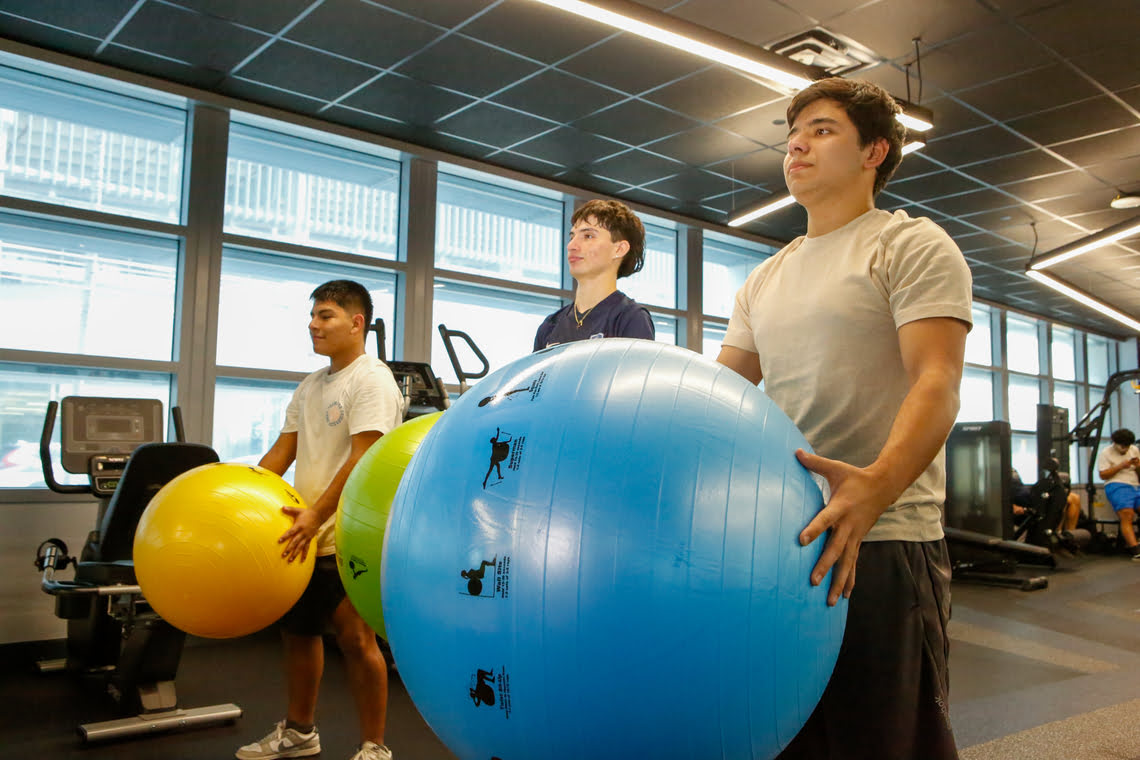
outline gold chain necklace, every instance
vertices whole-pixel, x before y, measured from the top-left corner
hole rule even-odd
[[[593,310],[596,306],[590,308],[581,313],[580,318],[575,304],[573,307],[573,316],[579,328],[582,327],[585,319]]]

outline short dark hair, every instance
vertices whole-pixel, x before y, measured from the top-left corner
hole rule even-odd
[[[1135,434],[1130,429],[1122,428],[1112,432],[1111,437],[1112,443],[1123,446],[1131,446],[1136,440]]]
[[[331,302],[343,309],[351,314],[362,313],[365,319],[364,330],[365,336],[372,324],[373,306],[372,300],[368,290],[362,285],[352,280],[333,280],[318,286],[309,297],[314,303]]]
[[[878,139],[886,139],[888,146],[888,152],[882,163],[877,167],[873,192],[876,196],[887,183],[903,159],[901,151],[907,130],[895,117],[902,109],[890,94],[879,86],[867,81],[829,77],[817,81],[795,95],[787,109],[786,117],[789,128],[804,108],[816,101],[824,99],[834,101],[843,109],[858,131],[861,147],[865,147]]]
[[[623,258],[616,277],[621,278],[637,273],[642,269],[644,261],[645,230],[641,221],[628,206],[620,202],[611,200],[594,199],[587,202],[575,211],[571,220],[572,225],[592,217],[599,226],[607,230],[615,242],[625,241],[629,242],[629,250]]]

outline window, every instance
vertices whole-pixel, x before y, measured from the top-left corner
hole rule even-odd
[[[214,401],[213,445],[222,461],[256,464],[277,439],[285,420],[285,412],[297,384],[255,380],[219,379],[216,385]]]
[[[1037,321],[1032,319],[1009,313],[1007,317],[1006,329],[1008,366],[1010,370],[1031,374],[1040,374],[1039,363]]]
[[[748,247],[739,242],[731,242],[727,236],[705,231],[703,242],[703,312],[708,315],[726,318],[731,317],[737,291],[742,287],[749,274],[776,250],[765,246]]]
[[[1037,379],[1010,375],[1009,380],[1009,401],[1008,405],[1009,413],[1009,421],[1013,430],[1036,431],[1037,405],[1040,401],[1039,383]]]
[[[1034,484],[1039,478],[1037,456],[1036,435],[1013,434],[1011,438],[1011,461],[1013,469],[1017,471],[1023,482],[1027,484]]]
[[[645,255],[643,268],[640,272],[618,281],[618,288],[640,304],[677,308],[677,281],[676,269],[678,245],[675,225],[643,214],[639,214],[646,231]]]
[[[1052,329],[1052,343],[1051,347],[1052,367],[1052,376],[1057,379],[1070,381],[1076,380],[1075,357],[1075,345],[1076,335],[1072,329],[1062,327],[1054,325]]]
[[[307,328],[311,306],[310,295],[317,286],[331,279],[352,279],[366,287],[372,296],[375,318],[384,318],[388,334],[394,334],[395,274],[329,262],[296,258],[227,247],[223,253],[216,362],[223,366],[312,372],[327,363],[326,358],[314,355]],[[368,351],[375,351],[374,345],[369,338]]]
[[[965,351],[965,359],[967,363],[989,366],[993,366],[992,352],[991,307],[976,303],[972,308],[972,317],[973,325],[967,336]]]
[[[1088,335],[1087,344],[1088,382],[1099,385],[1105,385],[1111,372],[1110,354],[1111,350],[1111,345],[1108,339],[1093,335]]]
[[[172,349],[178,244],[173,240],[0,213],[0,348],[170,361]]]
[[[242,123],[231,125],[227,166],[224,232],[354,253],[394,261],[397,253],[398,210],[400,167],[396,161],[371,154],[366,144],[357,144],[358,150],[313,141]]]
[[[180,217],[183,157],[186,115],[181,99],[165,97],[165,104],[4,66],[0,70],[0,191],[9,196],[176,224]],[[107,81],[108,87],[137,91]]]
[[[490,276],[524,283],[560,288],[562,280],[563,253],[566,234],[563,228],[563,205],[561,201],[467,177],[440,172],[438,176],[436,232],[436,267]]]
[[[553,298],[475,286],[437,279],[434,289],[433,319],[436,324],[443,324],[450,329],[466,332],[486,357],[492,371],[514,360],[532,352],[536,332],[545,317],[561,308],[563,303]],[[437,330],[433,329],[432,366],[436,374],[447,383],[458,383],[458,378],[452,366]],[[463,351],[465,344],[460,338],[456,343],[456,351],[465,372],[479,370],[478,362],[473,359],[469,365],[464,357],[473,358]]]
[[[125,397],[156,399],[162,401],[165,411],[169,412],[170,392],[170,375],[159,373],[101,370],[88,368],[46,367],[0,362],[0,488],[45,488],[39,453],[39,442],[49,401],[58,401],[70,395]],[[80,475],[64,479],[65,472],[56,458],[56,480],[71,483],[87,483],[87,477]],[[57,454],[61,426],[57,417],[53,451]],[[170,426],[168,415],[163,430]]]
[[[702,346],[702,354],[707,357],[715,360],[719,354],[726,332],[726,327],[721,325],[706,322],[703,327]]]
[[[989,421],[994,419],[993,412],[993,373],[988,371],[966,368],[963,373],[960,389],[960,407],[956,421],[963,422]]]
[[[677,320],[669,317],[651,315],[654,326],[655,334],[655,341],[673,345],[677,345]]]

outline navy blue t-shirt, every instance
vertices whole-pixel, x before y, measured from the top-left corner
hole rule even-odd
[[[548,316],[537,330],[533,350],[537,351],[558,344],[590,339],[621,337],[653,340],[655,336],[654,326],[648,311],[620,291],[615,291],[600,302],[586,314],[580,327],[575,318],[575,306],[571,304]]]

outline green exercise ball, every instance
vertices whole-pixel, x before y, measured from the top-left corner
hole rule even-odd
[[[352,471],[342,491],[335,524],[336,561],[341,580],[354,607],[377,634],[386,638],[381,601],[381,558],[386,526],[392,503],[402,476],[413,455],[442,412],[438,412],[411,419],[380,438],[361,458]]]

